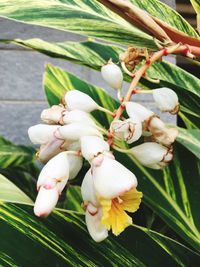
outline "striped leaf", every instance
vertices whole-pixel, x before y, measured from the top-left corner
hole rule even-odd
[[[155,63],[153,65],[148,71],[150,77],[156,78],[160,79],[160,84],[153,84],[147,83],[144,79],[141,81],[141,85],[149,88],[164,87],[172,88],[178,95],[181,105],[181,111],[180,115],[189,128],[195,128],[199,125],[200,93],[200,80],[194,76],[171,63],[163,61]],[[112,58],[114,62],[118,62],[119,54],[123,52],[123,49],[115,46],[106,45],[95,42],[80,42],[49,43],[38,39],[32,39],[24,41],[18,39],[13,42],[28,47],[53,57],[63,58],[72,62],[86,66],[96,70],[100,70],[101,66],[111,58]],[[125,81],[130,81],[130,77],[125,76]],[[188,124],[187,119],[189,116],[190,125]]]
[[[2,203],[0,206],[0,218],[1,222],[0,233],[1,237],[0,248],[1,253],[0,262],[1,266],[41,266],[45,267],[62,266],[119,266],[161,266],[193,266],[200,261],[199,255],[177,242],[160,234],[142,227],[132,226],[118,238],[111,237],[99,244],[92,241],[86,229],[83,216],[81,214],[73,212],[67,212],[63,213],[56,211],[47,219],[39,219],[34,216],[30,207]]]
[[[198,0],[190,0],[190,1],[194,8],[197,14],[200,14],[200,1]]]
[[[199,36],[193,27],[177,12],[176,11],[160,1],[156,0],[142,0],[144,1],[138,0],[130,0],[133,4],[145,10],[150,14],[153,16],[158,18],[165,22],[174,27],[178,30],[187,34],[194,37],[199,38]]]
[[[16,203],[29,204],[33,203],[32,202],[32,200],[22,191],[5,177],[4,176],[0,174],[0,201]]]
[[[15,145],[8,141],[3,138],[0,138],[0,172],[1,170],[1,169],[5,169],[12,166],[13,167],[28,163],[33,162],[35,156],[33,155],[35,154],[34,149],[30,147],[20,146]]]
[[[200,197],[200,186],[198,180],[198,163],[195,157],[188,151],[184,149],[184,153],[181,152],[177,157],[184,154],[184,157],[177,160],[175,166],[171,169],[165,169],[165,171],[150,171],[139,164],[136,160],[125,155],[117,153],[116,155],[118,160],[119,160],[135,173],[139,180],[139,188],[143,191],[145,203],[149,206],[171,227],[184,239],[192,246],[198,250],[200,249],[200,235],[197,229],[199,224],[197,218],[196,205],[194,206],[195,201],[191,201],[191,207],[188,213],[188,208],[190,205],[187,197],[189,196],[193,199]],[[76,88],[88,94],[99,104],[112,110],[116,109],[117,103],[103,91],[103,90],[85,82],[70,74],[52,66],[47,65],[44,81],[45,91],[50,105],[58,103],[60,99],[66,91]],[[108,122],[112,119],[109,115],[105,115],[99,112],[95,112],[94,115],[99,122],[104,124],[105,127],[108,127]],[[186,181],[190,181],[190,186],[195,192],[195,196],[191,193],[187,195],[187,188],[184,182]],[[184,158],[193,160],[192,163],[187,165],[184,161]],[[182,165],[182,159],[185,168],[187,168],[187,171],[181,173]],[[191,176],[194,176],[194,171],[195,169],[194,189],[191,180]],[[179,196],[182,196],[180,203],[178,202]],[[176,190],[174,184],[178,186]]]
[[[1,0],[0,7],[0,16],[3,17],[20,21],[31,24],[45,26],[76,33],[111,41],[114,42],[127,45],[133,45],[151,48],[156,48],[155,44],[151,35],[149,35],[136,28],[117,15],[106,8],[96,0],[83,0],[85,1],[77,0],[63,0],[65,1],[57,0],[22,0],[18,1],[14,0]],[[156,0],[146,1],[131,0],[132,3],[147,11],[154,16],[162,19],[177,29],[187,34],[197,38],[198,36],[194,29],[178,14],[172,9]]]
[[[191,130],[187,130],[182,128],[178,128],[179,132],[177,139],[177,141],[187,148],[189,150],[200,159],[200,131],[199,129]]]
[[[147,46],[151,48],[155,48],[153,37],[136,28],[117,15],[106,8],[95,0],[54,0],[23,0],[18,1],[14,0],[2,0],[0,3],[0,16],[3,17],[20,21],[31,24],[45,26],[58,29],[98,38],[127,45],[134,44],[137,46]]]

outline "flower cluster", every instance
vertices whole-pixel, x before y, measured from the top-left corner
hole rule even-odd
[[[111,61],[108,64],[102,67],[102,75],[109,85],[118,91],[118,96],[122,102],[119,109],[125,109],[129,118],[117,117],[115,112],[110,111],[100,106],[88,95],[78,90],[67,91],[62,100],[62,104],[53,106],[42,111],[41,118],[44,123],[33,126],[29,128],[28,132],[30,140],[35,144],[41,145],[37,155],[38,159],[45,164],[40,173],[37,183],[38,194],[35,202],[34,211],[35,215],[45,217],[49,215],[56,205],[60,195],[69,180],[75,178],[81,169],[83,164],[83,160],[88,160],[90,167],[83,180],[81,187],[81,191],[86,215],[86,222],[88,230],[93,239],[97,242],[104,240],[108,235],[110,229],[114,235],[118,235],[128,226],[132,224],[132,217],[127,213],[133,213],[138,209],[142,198],[142,193],[137,191],[137,178],[132,172],[119,162],[115,158],[112,152],[113,148],[122,152],[131,154],[142,164],[147,167],[155,169],[164,168],[173,157],[172,151],[172,145],[177,135],[177,130],[173,128],[167,128],[158,116],[152,111],[137,103],[130,101],[124,101],[120,94],[123,80],[123,75],[120,68]],[[179,107],[177,95],[170,89],[166,88],[152,90],[153,96],[158,107],[163,111],[174,114],[178,111]],[[108,130],[100,127],[90,113],[95,110],[106,112],[112,114],[114,118]],[[132,147],[132,145],[135,141],[142,140],[141,135],[146,142]],[[123,144],[131,145],[128,149],[121,149],[119,144]]]

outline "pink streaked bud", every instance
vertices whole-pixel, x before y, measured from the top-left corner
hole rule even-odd
[[[59,194],[57,188],[55,187],[52,189],[46,189],[43,187],[41,187],[38,193],[35,203],[34,208],[34,212],[36,216],[41,217],[47,217],[55,207],[57,203],[59,198]]]
[[[142,122],[144,122],[144,121],[149,119],[150,117],[154,115],[154,112],[148,109],[142,105],[138,103],[134,102],[127,102],[125,103],[126,109],[126,111],[129,116],[129,117],[134,119],[136,115],[138,119]]]
[[[38,159],[43,163],[46,163],[52,158],[64,150],[64,141],[53,137],[47,144],[41,145],[40,149],[37,154]]]
[[[81,110],[86,112],[90,112],[94,110],[98,109],[98,104],[88,95],[78,90],[71,90],[67,92],[64,97],[65,103],[68,110]]]

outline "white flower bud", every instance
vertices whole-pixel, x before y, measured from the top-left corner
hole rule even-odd
[[[136,141],[141,137],[142,133],[142,125],[140,121],[138,120],[137,122],[131,119],[128,119],[123,121],[119,120],[114,120],[111,124],[110,128],[112,133],[121,140],[125,141],[129,144],[130,144]]]
[[[148,142],[134,147],[130,149],[130,151],[139,162],[145,166],[152,168],[156,167],[156,165],[158,169],[160,163],[170,161],[173,157],[172,152],[167,148],[159,144],[152,142]]]
[[[57,203],[59,198],[59,194],[57,188],[50,189],[46,189],[43,187],[41,187],[38,193],[34,206],[34,212],[36,216],[41,217],[47,217],[55,207]]]
[[[129,191],[132,187],[137,187],[137,179],[133,173],[120,163],[117,161],[106,156],[104,156],[104,158],[102,162],[99,166],[92,166],[94,185],[94,187],[97,193],[104,198],[109,199],[111,199],[119,196],[124,194],[124,193]]]
[[[57,105],[53,105],[51,108],[45,109],[43,110],[41,114],[41,118],[45,123],[52,124],[59,124],[61,119],[62,119],[62,115],[65,110],[65,108],[61,106]]]
[[[55,156],[64,150],[63,145],[64,141],[56,138],[55,137],[52,139],[47,143],[43,145],[41,145],[40,149],[37,154],[38,159],[43,163],[44,163],[48,162],[51,158]]]
[[[59,129],[56,134],[56,137],[63,139],[74,141],[76,141],[80,139],[83,136],[89,135],[94,136],[98,136],[102,138],[102,134],[94,127],[93,126],[82,123],[70,123],[72,124],[61,126]]]
[[[101,71],[102,76],[105,81],[114,89],[119,90],[121,90],[123,81],[123,75],[121,70],[120,67],[115,64],[111,61],[109,61],[106,65],[102,66]]]
[[[80,122],[86,124],[95,125],[95,123],[91,116],[87,113],[81,110],[73,110],[71,111],[67,111],[65,112],[62,120],[63,120],[63,124],[68,124],[76,122]]]
[[[54,132],[61,126],[55,125],[50,125],[40,124],[36,124],[38,125],[33,126],[28,129],[28,132],[29,138],[33,144],[45,144],[49,142],[49,140],[51,140],[54,136]]]
[[[71,90],[67,92],[64,97],[66,105],[68,110],[73,110],[78,109],[86,112],[90,112],[94,110],[98,109],[98,104],[88,95],[78,90]]]
[[[100,154],[110,150],[108,143],[103,140],[103,139],[96,136],[85,136],[81,137],[81,152],[83,156],[86,160],[91,161],[94,157],[99,155]]]
[[[176,114],[179,110],[179,106],[180,106],[178,101],[178,97],[176,93],[172,90],[164,87],[165,88],[161,88],[152,90],[153,94],[153,97],[158,108],[163,112],[169,112],[173,114]]]
[[[69,170],[70,168],[68,159],[67,154],[67,152],[62,152],[60,153],[48,161],[41,171],[37,182],[37,187],[38,189],[42,186],[46,188],[46,189],[51,188],[56,186],[57,182],[64,180],[67,180],[69,177]]]
[[[145,107],[138,103],[132,102],[127,102],[125,103],[126,109],[126,111],[130,118],[135,118],[136,115],[140,121],[143,122],[146,120],[147,120],[152,116],[154,115],[154,112],[150,111],[152,110],[149,110]]]
[[[86,210],[86,214],[85,216],[87,228],[89,233],[93,239],[93,240],[97,242],[101,242],[102,241],[108,237],[108,232],[105,226],[101,223],[102,214],[102,210],[100,207],[95,214],[91,214],[87,208]]]

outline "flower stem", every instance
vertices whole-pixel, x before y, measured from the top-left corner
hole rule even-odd
[[[116,115],[114,113],[114,112],[111,111],[101,106],[98,106],[98,110],[99,110],[108,114],[112,116]]]

